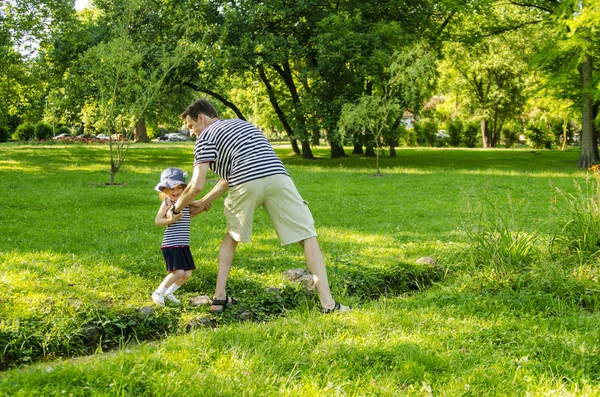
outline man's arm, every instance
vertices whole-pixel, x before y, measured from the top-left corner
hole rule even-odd
[[[204,187],[207,173],[209,168],[209,162],[205,163],[200,163],[195,166],[193,172],[192,178],[181,196],[173,207],[173,212],[176,214],[180,213],[182,209],[189,205],[200,193]]]
[[[217,199],[221,196],[227,191],[229,187],[228,182],[224,179],[220,179],[210,192],[205,195],[202,199],[194,201],[190,205],[190,213],[192,217],[210,209],[213,201]]]
[[[210,192],[204,196],[199,200],[207,204],[212,204],[212,202],[220,197],[227,191],[229,187],[228,182],[224,179],[220,179]]]

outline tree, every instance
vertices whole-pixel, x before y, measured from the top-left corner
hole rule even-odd
[[[508,119],[520,113],[525,100],[524,94],[527,72],[527,64],[519,57],[522,53],[510,45],[516,42],[504,37],[489,37],[478,43],[467,45],[460,43],[448,43],[444,49],[449,63],[446,67],[454,68],[458,73],[446,75],[459,81],[452,84],[458,87],[462,85],[472,108],[475,108],[480,120],[483,147],[487,148],[496,146],[499,141],[501,132],[504,124]]]
[[[158,46],[146,47],[137,42],[132,31],[135,26],[133,22],[140,9],[145,6],[141,1],[123,0],[115,0],[118,9],[123,10],[120,18],[113,21],[113,30],[110,40],[94,46],[87,50],[82,58],[89,71],[87,82],[90,88],[90,94],[84,110],[90,122],[99,130],[104,131],[113,138],[109,139],[111,156],[110,185],[114,184],[114,177],[125,160],[135,128],[139,128],[148,107],[165,89],[165,79],[189,53],[189,48],[184,43],[174,48],[166,48]],[[149,52],[153,52],[151,58],[155,67],[149,71],[147,67]]]
[[[393,57],[387,72],[389,77],[381,86],[374,89],[372,95],[364,95],[355,103],[344,104],[338,124],[339,130],[342,136],[349,134],[359,133],[365,136],[372,135],[375,147],[377,175],[380,175],[379,158],[381,150],[381,145],[384,141],[389,144],[394,138],[399,124],[405,111],[409,109],[415,111],[431,90],[430,81],[435,72],[435,58],[425,45],[418,45],[405,51],[396,53]]]
[[[563,1],[540,0],[525,4],[518,1],[511,1],[525,12],[542,20],[546,39],[539,44],[539,56],[535,65],[549,74],[548,85],[558,89],[552,90],[561,99],[570,99],[581,107],[581,150],[578,166],[585,169],[598,162],[598,138],[594,123],[597,117],[600,104],[596,95],[600,80],[594,72],[598,68],[596,50],[600,42],[595,32],[600,26],[600,4],[594,1],[582,0],[569,0]]]

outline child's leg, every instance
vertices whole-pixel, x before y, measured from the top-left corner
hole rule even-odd
[[[192,270],[184,270],[186,271],[181,271],[183,272],[180,278],[169,287],[165,293],[166,294],[172,294],[187,281],[190,277],[192,273]]]
[[[185,272],[184,270],[175,270],[165,277],[160,285],[159,284],[159,289],[160,289],[164,288],[166,292],[166,290],[184,276]]]

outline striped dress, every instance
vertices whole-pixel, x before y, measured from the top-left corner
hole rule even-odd
[[[163,237],[161,248],[189,247],[190,243],[190,228],[191,220],[189,207],[185,207],[182,211],[183,215],[180,220],[166,227]]]
[[[226,181],[232,187],[253,180],[277,174],[289,175],[268,141],[256,127],[245,121],[238,119],[216,120],[206,128],[198,138],[195,145],[194,154],[195,159],[194,166],[201,163],[210,162],[210,169]]]

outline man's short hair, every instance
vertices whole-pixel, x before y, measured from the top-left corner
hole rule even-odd
[[[188,114],[193,120],[197,120],[200,113],[212,118],[219,118],[216,110],[211,103],[204,99],[199,99],[187,107],[187,108],[179,117],[184,120]]]

